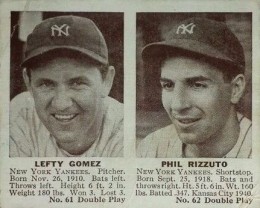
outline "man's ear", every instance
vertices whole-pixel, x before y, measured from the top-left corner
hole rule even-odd
[[[27,70],[25,67],[23,70],[23,78],[28,91],[31,92],[31,85],[30,78],[28,76]]]
[[[243,74],[239,74],[232,80],[231,84],[232,88],[231,101],[232,104],[237,104],[243,95],[245,90],[246,83],[245,80],[245,76]]]
[[[109,66],[106,73],[105,77],[102,79],[104,79],[103,82],[103,87],[102,96],[103,98],[107,96],[109,95],[107,94],[109,94],[112,87],[115,74],[115,70],[113,66]]]

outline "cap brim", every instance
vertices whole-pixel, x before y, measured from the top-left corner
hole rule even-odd
[[[29,63],[28,62],[35,58],[52,51],[64,49],[73,51],[81,53],[98,62],[101,64],[106,65],[108,64],[108,62],[107,58],[103,57],[102,57],[99,55],[98,55],[92,51],[78,47],[72,46],[45,46],[36,49],[29,53],[29,55],[24,60],[21,65],[21,67],[27,67],[25,66]]]
[[[157,42],[149,44],[143,48],[142,53],[142,57],[144,61],[154,60],[159,59],[163,59],[169,52],[173,52],[178,54],[178,52],[182,52],[191,53],[195,54],[225,61],[234,64],[232,60],[218,51],[214,48],[208,45],[198,41],[189,39],[173,39],[175,40],[167,41]]]

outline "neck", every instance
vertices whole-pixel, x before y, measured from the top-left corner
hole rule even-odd
[[[207,142],[196,144],[187,144],[184,149],[184,155],[187,157],[205,157],[220,158],[226,155],[235,145],[239,136],[240,128],[235,109],[231,109],[231,112],[229,117],[224,127],[221,131],[222,132],[218,132],[206,141]]]

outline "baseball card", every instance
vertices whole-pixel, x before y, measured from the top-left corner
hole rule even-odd
[[[224,207],[239,208],[260,208],[260,147],[259,134],[260,116],[259,101],[260,81],[259,77],[260,33],[260,2],[256,0],[247,2],[240,0],[225,1],[195,0],[180,1],[176,0],[149,1],[141,0],[126,1],[62,0],[44,1],[24,0],[2,0],[0,4],[0,86],[2,90],[0,94],[0,208],[56,207],[121,208],[125,207],[164,208],[172,207],[181,208],[193,207],[218,208]]]

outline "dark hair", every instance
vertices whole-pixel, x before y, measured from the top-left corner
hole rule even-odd
[[[96,61],[92,59],[86,55],[80,52],[70,50],[66,49],[58,49],[45,53],[40,56],[38,56],[29,61],[28,62],[25,67],[26,67],[26,71],[30,81],[31,79],[31,71],[35,70],[35,68],[45,65],[47,62],[52,60],[58,57],[63,57],[72,58],[78,60],[82,62],[86,62],[89,64],[96,66],[100,71],[102,78],[103,79],[104,79],[108,70],[108,66],[110,65],[103,65]]]

